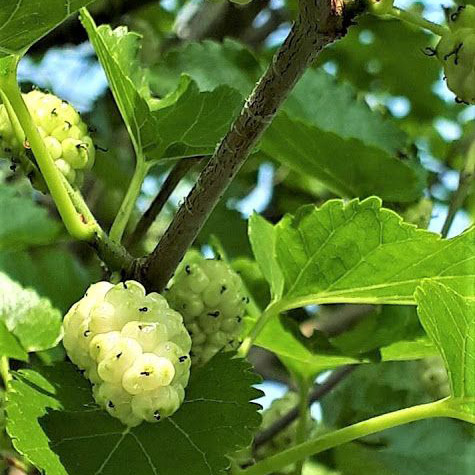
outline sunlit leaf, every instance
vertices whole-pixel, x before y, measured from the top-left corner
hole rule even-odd
[[[4,323],[6,327],[19,341],[24,349],[29,352],[32,351],[43,350],[55,346],[61,336],[61,315],[59,311],[52,306],[49,300],[39,297],[37,293],[29,289],[25,289],[6,275],[0,272],[0,320]]]
[[[23,54],[26,49],[82,7],[92,3],[93,0],[29,0],[25,1],[21,0],[2,0],[2,4],[0,10],[0,58],[13,54]]]

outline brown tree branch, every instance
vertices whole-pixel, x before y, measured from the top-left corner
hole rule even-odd
[[[203,155],[194,157],[184,158],[177,162],[171,170],[164,182],[159,192],[149,207],[141,217],[134,230],[126,239],[126,247],[134,246],[140,242],[165,205],[178,184],[187,173],[197,162],[197,160],[206,157]]]
[[[320,399],[327,394],[349,374],[356,369],[357,365],[348,365],[336,370],[320,385],[315,386],[309,397],[309,406]],[[280,432],[290,425],[299,415],[299,407],[297,406],[275,422],[265,430],[257,434],[254,440],[253,447],[255,449],[261,446],[276,436]]]
[[[242,111],[218,146],[210,161],[200,174],[198,180],[152,254],[134,266],[135,277],[151,289],[161,291],[166,285],[189,246],[191,245],[217,203],[274,117],[294,86],[317,55],[324,47],[344,35],[349,19],[344,13],[344,0],[300,0],[300,13],[287,38],[276,54],[268,68],[245,103]]]

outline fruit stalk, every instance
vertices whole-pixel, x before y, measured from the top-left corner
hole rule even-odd
[[[396,8],[394,7],[386,13],[391,16],[392,16],[412,25],[428,30],[435,34],[435,35],[442,36],[449,31],[447,27],[437,24],[425,19],[421,16],[402,9]]]
[[[143,159],[137,159],[137,164],[126,194],[111,228],[110,233],[110,238],[113,242],[120,243],[130,217],[138,197],[140,193],[143,182],[149,170],[150,166],[145,163]]]
[[[96,225],[96,222],[86,224],[82,220],[80,215],[75,208],[63,183],[59,171],[50,155],[48,150],[26,106],[17,83],[15,71],[10,71],[7,76],[0,78],[0,85],[23,129],[26,137],[37,161],[38,165],[63,221],[69,233],[78,240],[89,240],[93,238]]]

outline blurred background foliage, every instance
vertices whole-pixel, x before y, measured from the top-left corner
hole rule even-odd
[[[260,145],[246,163],[199,235],[196,245],[209,254],[211,236],[216,237],[243,276],[259,305],[265,306],[269,293],[253,260],[247,236],[247,217],[255,210],[273,222],[306,203],[320,204],[331,198],[379,194],[386,204],[419,226],[440,232],[466,156],[475,139],[475,107],[456,103],[454,96],[446,87],[438,61],[425,53],[438,42],[435,36],[394,20],[385,20],[367,15],[360,17],[344,39],[327,48],[300,83]],[[142,62],[146,65],[153,95],[161,97],[174,90],[182,73],[191,76],[201,90],[211,90],[224,83],[237,90],[244,99],[288,32],[297,9],[296,0],[254,0],[246,6],[205,0],[98,0],[89,8],[98,24],[125,25],[143,35]],[[128,135],[107,86],[106,80],[78,19],[70,19],[34,46],[20,66],[20,78],[25,92],[34,85],[50,90],[75,105],[93,130],[95,143],[100,146],[95,167],[82,188],[88,202],[104,228],[110,227],[133,172],[134,158]],[[32,287],[64,313],[82,294],[90,282],[103,278],[105,270],[87,246],[72,241],[63,229],[50,198],[33,191],[27,180],[11,170],[9,161],[0,160],[0,270],[24,286]],[[304,474],[339,473],[346,475],[472,474],[475,463],[474,430],[459,421],[433,420],[411,424],[325,453],[306,467]],[[433,393],[423,384],[424,362],[395,362],[361,366],[311,412],[323,427],[340,427],[379,414],[430,399]],[[353,306],[331,305],[294,311],[290,315],[303,335],[322,330],[331,345],[348,354],[378,357],[377,349],[389,341],[382,315],[392,319],[392,341],[420,335],[421,330],[414,313],[372,308],[352,314]],[[265,407],[293,384],[292,377],[274,355],[257,348],[251,355],[258,371],[264,376],[266,397],[261,401]],[[152,250],[203,166],[199,162],[182,181],[142,243],[133,243],[132,250],[138,255]],[[152,202],[170,170],[163,165],[154,169],[143,185],[131,227]],[[447,9],[456,5],[449,0],[443,2],[403,0],[395,5],[420,11],[431,20],[444,23]],[[461,233],[475,217],[475,184],[470,190],[450,229],[449,237]],[[319,160],[339,163],[338,173],[348,180],[343,190],[321,177],[311,158],[317,156]],[[60,348],[34,356],[46,362],[65,357]],[[0,449],[4,462],[11,456],[6,441]]]

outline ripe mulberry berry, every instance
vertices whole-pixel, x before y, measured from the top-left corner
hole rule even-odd
[[[169,307],[164,297],[156,293],[145,294],[145,290],[139,282],[127,281],[114,286],[107,282],[100,282],[91,286],[84,297],[70,309],[64,320],[64,345],[71,361],[77,365],[94,385],[93,394],[96,402],[114,417],[129,426],[135,426],[144,421],[155,422],[174,413],[181,406],[190,374],[190,356],[191,341],[180,314]]]

